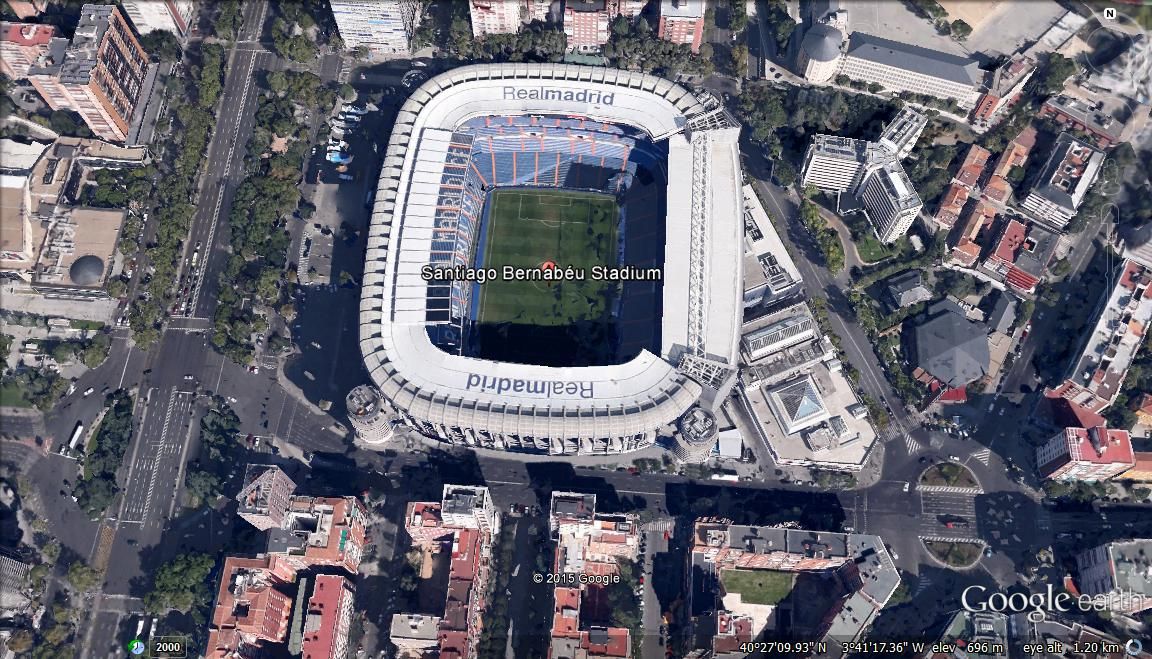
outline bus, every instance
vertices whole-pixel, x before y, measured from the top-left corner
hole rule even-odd
[[[76,450],[83,435],[84,430],[84,426],[82,422],[78,421],[69,441],[68,448],[71,452]]]

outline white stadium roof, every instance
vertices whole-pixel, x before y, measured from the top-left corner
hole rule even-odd
[[[675,83],[650,75],[597,67],[537,64],[489,64],[463,67],[435,77],[416,90],[400,110],[384,160],[369,235],[361,304],[361,348],[373,382],[398,411],[413,419],[472,435],[511,435],[549,439],[625,437],[649,432],[675,421],[699,399],[703,387],[674,366],[688,353],[735,365],[742,308],[742,200],[737,142],[739,129],[716,104],[703,101]],[[426,285],[419,268],[428,262],[434,202],[449,133],[474,116],[527,115],[577,115],[646,130],[654,140],[669,140],[667,219],[661,356],[645,351],[626,364],[561,368],[497,362],[447,353],[434,346],[428,334],[424,304]],[[553,443],[551,452],[567,452]]]

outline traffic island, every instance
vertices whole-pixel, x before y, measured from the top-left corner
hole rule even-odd
[[[924,539],[923,543],[930,555],[940,563],[949,567],[961,569],[973,567],[980,559],[983,549],[983,545],[977,542],[961,541],[949,541]]]
[[[952,487],[968,489],[978,489],[980,486],[974,475],[966,466],[953,462],[946,462],[931,466],[922,473],[920,479],[920,486],[939,487]]]

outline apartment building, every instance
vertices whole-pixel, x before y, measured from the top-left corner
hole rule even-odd
[[[256,558],[226,557],[210,623],[204,655],[207,659],[231,659],[260,656],[274,656],[291,651],[291,644],[299,643],[305,657],[312,659],[342,659],[347,655],[351,625],[353,619],[355,590],[351,580],[344,576],[323,574],[313,575],[299,573],[277,556],[263,555]]]
[[[906,106],[885,128],[878,143],[827,135],[815,135],[806,153],[802,174],[802,185],[839,193],[850,192],[858,198],[865,210],[879,239],[884,242],[893,242],[906,233],[924,205],[899,162],[901,156],[910,153],[926,123],[926,117]]]
[[[887,91],[917,93],[955,101],[961,108],[971,109],[979,98],[982,75],[975,60],[898,42],[863,33],[857,32],[851,35],[840,66],[840,74],[856,80],[880,84]]]
[[[580,583],[579,575],[604,577],[618,574],[617,559],[636,560],[639,541],[639,523],[633,516],[624,514],[613,515],[596,513],[595,495],[575,492],[552,492],[550,523],[557,543],[552,572],[573,576],[572,583],[555,587],[549,658],[558,659],[585,657],[617,657],[625,659],[631,655],[630,630],[608,625],[607,595],[602,584]]]
[[[54,41],[58,44],[56,51],[61,53],[68,40],[63,39],[55,26],[23,23],[0,22],[0,72],[15,81],[27,78],[31,69],[38,64],[50,57],[51,47]]]
[[[899,162],[890,161],[866,179],[859,192],[859,196],[867,208],[867,212],[879,240],[886,243],[894,242],[906,233],[924,205]]]
[[[83,6],[74,37],[60,57],[51,52],[28,71],[28,79],[53,110],[72,110],[79,113],[93,133],[102,139],[115,142],[126,142],[133,125],[142,119],[137,112],[154,81],[155,69],[120,9],[113,5],[88,5]]]
[[[660,0],[660,16],[658,28],[658,37],[678,44],[689,45],[694,53],[699,52],[703,34],[705,6],[704,0]]]
[[[892,120],[886,124],[878,141],[879,146],[894,154],[898,160],[903,160],[911,154],[928,122],[928,117],[908,106],[904,106]]]
[[[1060,135],[1035,185],[1021,206],[1033,217],[1060,230],[1071,221],[1099,173],[1105,158],[1103,153],[1076,139],[1066,132]]]
[[[230,556],[225,559],[220,584],[211,619],[205,653],[206,659],[228,659],[239,656],[250,656],[269,644],[280,644],[286,640],[290,625],[296,576],[295,572],[284,567],[275,557],[245,558]]]
[[[1145,338],[1148,326],[1152,321],[1152,269],[1132,260],[1124,260],[1117,282],[1109,292],[1096,323],[1068,378],[1060,385],[1046,394],[1065,398],[1095,413],[1099,413],[1113,403],[1121,389],[1129,368]]]
[[[1152,608],[1152,551],[1152,539],[1133,539],[1102,544],[1078,554],[1076,560],[1079,575],[1077,581],[1081,593],[1095,598],[1099,597],[1106,600],[1111,611],[1130,615]]]
[[[36,17],[42,12],[46,10],[52,0],[5,0],[10,9],[19,19],[23,20]]]
[[[422,19],[423,3],[418,0],[392,0],[385,2],[374,0],[330,0],[330,6],[340,35],[347,49],[365,48],[372,58],[383,59],[411,56],[410,39]]]
[[[490,578],[490,559],[494,538],[500,533],[500,515],[493,505],[488,488],[446,484],[440,502],[412,502],[407,507],[405,529],[415,545],[427,556],[450,551],[449,575],[443,614],[439,616],[426,616],[409,613],[394,613],[391,626],[397,646],[421,653],[437,651],[441,657],[473,658],[477,656],[479,630],[482,625],[481,616],[487,601]]]
[[[982,265],[983,269],[1001,278],[1009,286],[1020,293],[1032,294],[1043,279],[1060,240],[1060,236],[1040,224],[1031,222],[1025,223],[1014,218],[1004,221],[998,238]],[[982,200],[977,207],[992,210]]]
[[[1037,69],[1036,62],[1026,55],[1017,53],[992,73],[988,88],[980,97],[971,115],[974,124],[984,126],[991,126],[997,123],[1018,100],[1024,88]]]
[[[356,573],[363,555],[366,538],[367,510],[359,500],[353,497],[323,497],[293,496],[279,526],[269,530],[267,550],[269,554],[282,556],[287,564],[298,570],[319,566],[342,568],[350,573]]]
[[[1049,98],[1041,107],[1037,115],[1042,118],[1051,118],[1069,130],[1082,131],[1091,135],[1098,149],[1107,149],[1129,138],[1129,124],[1119,120],[1105,109],[1101,101],[1091,102],[1078,98],[1061,94]]]
[[[829,135],[817,134],[807,150],[803,166],[802,187],[813,186],[823,190],[838,192],[855,190],[863,179],[868,163],[876,158],[878,150],[874,144],[861,140]]]
[[[313,579],[314,586],[305,611],[302,644],[303,656],[309,659],[344,659],[348,656],[349,634],[354,613],[355,588],[350,580],[342,576],[332,575],[318,575]]]
[[[1101,425],[1089,428],[1066,428],[1052,437],[1048,442],[1036,449],[1037,463],[1041,475],[1054,480],[1069,481],[1096,481],[1109,480],[1132,468],[1135,464],[1133,450],[1129,434],[1126,430],[1109,429]]]
[[[615,17],[620,16],[635,18],[645,7],[647,0],[564,0],[562,22],[569,50],[582,53],[596,53],[608,41],[610,24]]]
[[[715,614],[719,623],[716,635],[706,640],[707,646],[732,645],[732,636],[753,630],[770,638],[785,637],[800,640],[824,640],[830,644],[828,654],[838,656],[843,644],[861,638],[900,584],[900,576],[881,538],[873,535],[737,525],[727,520],[703,519],[695,522],[690,557],[692,577],[690,610],[706,616]],[[741,611],[727,611],[724,606],[731,596],[738,595],[744,580],[736,577],[758,573],[788,573],[792,578],[792,588],[814,598],[805,607],[791,606],[791,615],[783,616],[773,613],[773,607],[741,607]]]
[[[121,0],[121,6],[130,19],[138,34],[144,35],[157,30],[170,32],[180,39],[184,39],[190,30],[195,10],[195,0]]]
[[[513,33],[518,31],[528,15],[527,3],[522,0],[471,0],[469,5],[473,36],[480,37],[487,34],[502,33]]]
[[[246,467],[244,480],[240,492],[236,497],[239,503],[238,515],[259,530],[264,531],[280,526],[284,519],[292,498],[296,485],[279,467],[272,465],[250,464]]]

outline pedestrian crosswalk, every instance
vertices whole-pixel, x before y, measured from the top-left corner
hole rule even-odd
[[[972,457],[979,461],[986,466],[989,464],[990,457],[991,453],[991,449],[985,448],[981,450],[974,453]]]
[[[927,572],[922,572],[918,578],[916,588],[912,598],[914,598],[919,596],[931,586],[933,582],[930,576]]]
[[[1052,526],[1051,521],[1051,514],[1045,507],[1039,507],[1036,517],[1036,524],[1037,530],[1042,532],[1051,530]]]
[[[909,455],[913,455],[921,449],[920,443],[915,439],[906,433],[903,436],[906,448]]]

